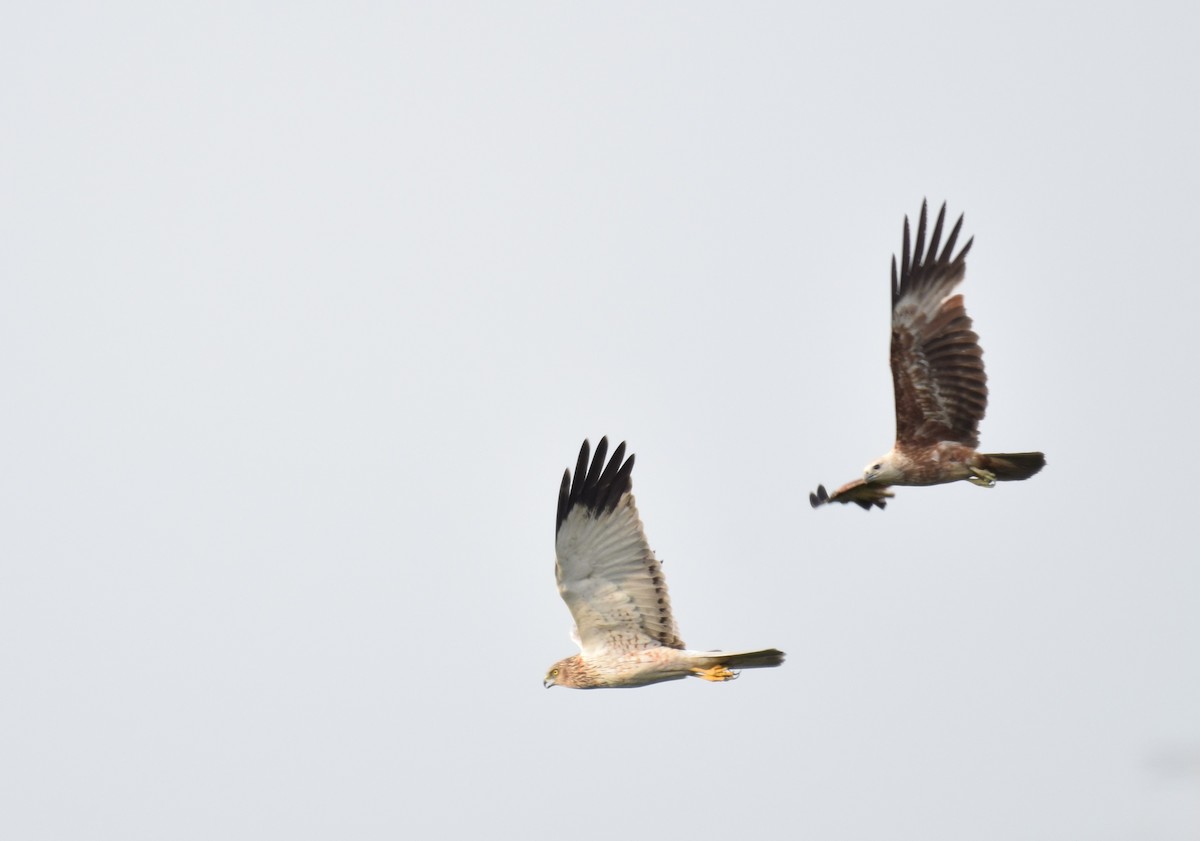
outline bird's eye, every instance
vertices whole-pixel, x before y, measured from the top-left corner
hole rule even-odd
[[[876,463],[878,464],[873,465],[872,470],[877,470],[881,469],[881,463]]]
[[[556,668],[551,671],[551,676],[557,676],[559,673],[559,669]]]

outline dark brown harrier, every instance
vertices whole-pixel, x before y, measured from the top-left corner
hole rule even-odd
[[[985,413],[988,393],[981,349],[960,294],[950,295],[965,275],[965,259],[974,239],[968,241],[956,257],[951,255],[964,218],[960,216],[939,253],[946,208],[942,206],[925,251],[927,208],[923,201],[914,247],[910,250],[909,221],[905,218],[899,277],[894,255],[891,270],[892,308],[891,365],[895,395],[896,441],[891,451],[865,468],[863,477],[847,484],[830,495],[822,484],[809,498],[813,508],[829,502],[855,503],[867,511],[874,505],[884,509],[892,485],[930,485],[966,480],[982,487],[993,487],[997,481],[1027,480],[1046,465],[1042,452],[990,454],[978,453],[978,426]]]

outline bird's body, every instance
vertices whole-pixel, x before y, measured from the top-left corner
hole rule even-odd
[[[909,450],[894,448],[879,460],[885,469],[878,471],[876,476],[879,481],[913,486],[930,485],[965,479],[970,475],[969,466],[978,459],[978,454],[973,449],[955,441],[942,441]]]
[[[583,442],[573,483],[567,470],[560,489],[556,536],[556,577],[560,593],[576,621],[574,637],[581,652],[559,661],[548,672],[543,684],[577,688],[634,687],[692,676],[719,682],[737,677],[731,669],[778,666],[783,662],[784,653],[775,649],[742,652],[688,651],[680,637],[673,617],[662,568],[647,543],[631,490],[632,455],[624,462],[625,443],[618,446],[606,467],[607,439],[602,439],[588,468],[589,444]]]
[[[596,655],[585,661],[582,654],[573,655],[554,664],[550,671],[559,670],[551,685],[571,685],[575,688],[631,688],[693,676],[712,681],[730,680],[737,676],[730,669],[738,669],[779,666],[783,660],[783,653],[774,649],[751,652],[698,651],[653,646],[617,653]]]
[[[892,450],[865,468],[863,476],[829,494],[822,485],[809,498],[814,508],[829,502],[853,502],[866,509],[885,506],[893,485],[933,485],[965,480],[984,487],[993,487],[997,481],[1023,480],[1035,474],[1046,464],[1042,453],[987,454],[978,452],[978,426],[986,411],[988,393],[981,349],[960,294],[950,294],[965,276],[965,259],[973,241],[969,241],[956,256],[952,252],[962,224],[961,215],[939,253],[946,206],[942,206],[925,252],[927,209],[923,203],[914,249],[910,252],[909,221],[905,221],[900,272],[893,257],[891,363],[895,398],[896,440]]]

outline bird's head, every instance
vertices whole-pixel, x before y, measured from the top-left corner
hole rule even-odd
[[[582,680],[586,675],[579,655],[573,655],[557,662],[549,669],[543,681],[544,687],[560,686],[572,688],[583,688]]]
[[[901,476],[901,472],[891,452],[867,465],[864,469],[863,478],[865,483],[880,484],[894,484]]]

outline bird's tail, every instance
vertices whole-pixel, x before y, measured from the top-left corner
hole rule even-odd
[[[722,666],[728,669],[746,669],[775,667],[782,664],[786,653],[774,648],[747,652],[705,652],[711,656],[704,658],[704,666]]]
[[[981,454],[981,467],[995,474],[996,481],[1014,481],[1027,479],[1035,475],[1044,467],[1046,462],[1044,454],[1040,452],[1028,452],[1026,453],[989,454]]]

